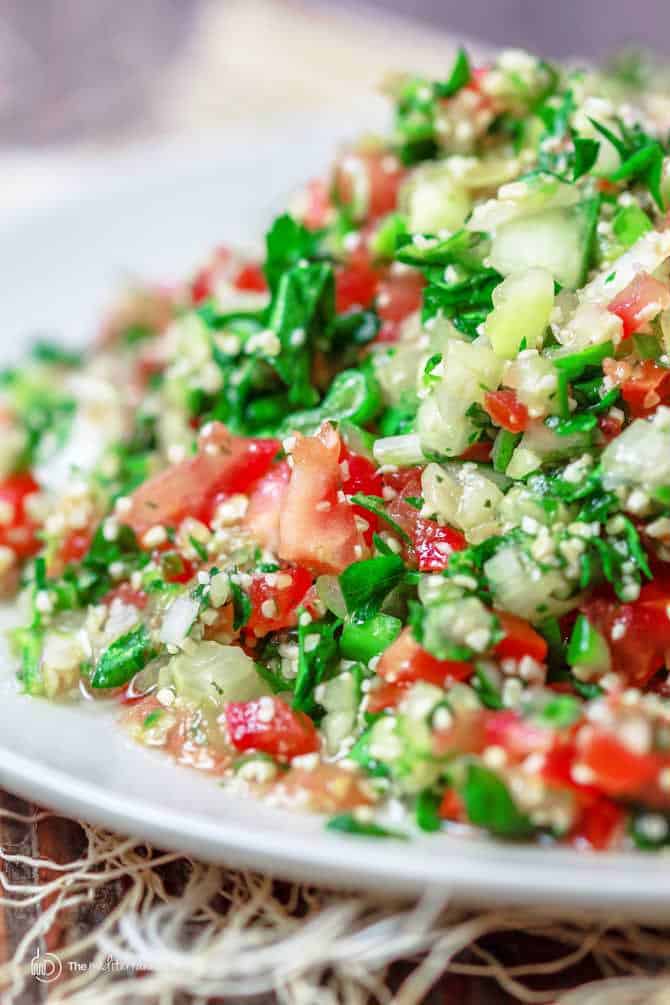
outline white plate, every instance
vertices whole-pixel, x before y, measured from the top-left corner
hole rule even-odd
[[[359,889],[414,893],[425,889],[449,891],[456,900],[486,904],[505,902],[549,908],[653,918],[670,917],[670,867],[663,857],[628,854],[593,855],[565,849],[513,846],[455,836],[420,836],[414,843],[348,838],[325,832],[320,818],[277,810],[224,792],[217,783],[132,744],[115,723],[111,708],[51,705],[19,694],[8,659],[4,656],[0,673],[0,785],[52,808],[213,861],[268,870],[277,874]],[[186,150],[146,151],[112,161],[106,178],[100,178],[81,195],[35,213],[15,213],[0,232],[1,308],[4,358],[17,353],[32,330],[58,331],[76,341],[90,333],[122,270],[168,279],[185,273],[217,242],[246,243],[260,236],[273,207],[279,206],[297,179],[308,176],[326,162],[334,141],[334,131],[323,125],[317,131],[282,131],[281,137],[242,135],[222,146],[202,141]]]

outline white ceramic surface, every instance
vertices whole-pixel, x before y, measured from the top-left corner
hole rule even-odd
[[[53,706],[20,695],[6,653],[0,660],[0,785],[60,811],[217,862],[260,868],[288,876],[359,889],[414,893],[428,889],[450,892],[455,899],[484,904],[505,902],[550,908],[654,918],[670,917],[670,864],[667,858],[632,854],[590,855],[565,849],[512,846],[454,836],[421,836],[413,843],[348,838],[325,832],[321,819],[273,809],[224,792],[214,780],[175,766],[164,757],[133,745],[115,724],[113,710],[83,706]],[[32,331],[58,332],[75,342],[85,339],[123,271],[169,279],[185,273],[218,241],[248,244],[259,238],[273,208],[280,206],[296,180],[316,172],[332,151],[336,131],[322,123],[316,128],[260,137],[249,132],[223,144],[204,140],[189,149],[153,149],[112,159],[86,185],[56,206],[15,213],[0,222],[0,296],[3,361],[16,355]]]

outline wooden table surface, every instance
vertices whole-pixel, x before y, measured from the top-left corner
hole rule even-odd
[[[76,821],[53,816],[32,823],[0,816],[0,847],[5,854],[22,855],[64,863],[80,856],[86,847],[84,832]],[[90,901],[60,914],[54,919],[42,936],[28,947],[24,956],[28,961],[37,953],[54,953],[97,928],[119,901],[129,883],[121,877],[105,885],[97,887]],[[491,979],[446,974],[424,1000],[429,1005],[507,1005],[517,1000],[506,993]],[[503,936],[490,936],[480,943],[508,965],[548,960],[565,951],[545,940],[508,933]],[[41,904],[19,909],[11,907],[0,908],[0,964],[6,963],[13,955],[23,938],[50,903],[46,898]],[[566,989],[601,977],[595,961],[588,957],[577,966],[563,973],[551,983],[546,981],[534,984],[537,989]],[[12,884],[43,883],[54,876],[53,872],[19,862],[2,862],[3,879]],[[50,986],[28,975],[23,990],[11,1001],[16,1005],[35,1005],[48,1000]],[[0,789],[0,809],[31,818],[39,812],[39,808]],[[388,976],[388,987],[396,988],[412,969],[412,961],[402,961],[392,966]],[[168,883],[173,869],[175,884],[183,880],[184,867],[182,860],[167,868]],[[272,1005],[273,998],[254,998],[254,1005]],[[236,1005],[230,997],[216,1001]],[[0,1001],[6,1002],[0,990]]]

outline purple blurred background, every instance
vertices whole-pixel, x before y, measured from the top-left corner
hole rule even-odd
[[[167,70],[177,63],[207,14],[225,12],[232,0],[35,0],[0,0],[0,145],[61,144],[66,141],[93,139],[118,132],[131,135],[150,115],[149,110]],[[670,49],[670,0],[536,0],[375,0],[377,23],[383,23],[385,9],[457,35],[465,35],[489,44],[528,47],[550,58],[577,56],[600,58],[625,46],[647,46],[666,58]],[[313,16],[326,7],[359,14],[367,6],[355,0],[277,0],[275,5]],[[245,54],[226,52],[226,38],[220,38],[221,60],[239,62]],[[281,47],[278,41],[276,59],[281,61]]]

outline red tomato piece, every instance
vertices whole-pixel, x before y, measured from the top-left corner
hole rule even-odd
[[[601,851],[613,846],[622,831],[625,820],[625,813],[616,803],[605,797],[601,797],[583,809],[576,825],[571,834],[571,840],[574,845],[581,847],[585,845],[595,850]]]
[[[578,763],[589,769],[593,777],[593,785],[608,795],[615,797],[633,797],[640,794],[655,782],[660,766],[658,756],[652,753],[642,754],[633,751],[622,743],[614,736],[590,728],[581,733],[578,744]]]
[[[505,634],[504,638],[495,645],[494,652],[498,659],[509,659],[520,660],[526,655],[542,664],[546,659],[548,648],[546,640],[525,620],[512,614],[496,610],[495,613]]]
[[[438,812],[441,819],[452,820],[460,823],[468,818],[461,798],[455,789],[449,787],[444,794]]]
[[[229,737],[235,749],[239,751],[256,750],[284,760],[291,760],[295,757],[315,752],[319,749],[319,740],[315,726],[308,716],[289,707],[285,702],[275,697],[265,697],[245,702],[230,702],[226,705],[225,714]]]
[[[246,491],[260,477],[266,473],[280,448],[279,441],[271,439],[250,439],[232,436],[221,423],[212,423],[206,434],[201,435],[198,454],[170,467],[151,478],[138,488],[131,497],[131,508],[123,520],[140,536],[154,525],[177,525],[186,515],[205,520],[211,514],[212,504],[219,493],[233,494]]]
[[[312,585],[313,579],[308,571],[299,567],[282,569],[272,573],[259,573],[254,575],[249,591],[252,611],[246,627],[258,637],[296,624],[297,620],[296,610]]]
[[[172,552],[171,554],[175,559],[173,564],[167,561],[167,555],[162,564],[162,570],[166,582],[173,583],[184,584],[190,581],[193,577],[195,573],[195,564],[182,556]]]
[[[383,324],[377,341],[390,342],[394,341],[399,337],[401,324],[406,318],[420,308],[425,281],[422,275],[414,270],[396,273],[391,271],[379,284],[376,300],[376,310]]]
[[[336,167],[334,185],[337,201],[343,205],[353,205],[359,219],[374,219],[393,211],[397,205],[399,186],[405,175],[405,170],[396,156],[386,151],[347,152]]]
[[[3,518],[0,524],[0,545],[13,551],[19,559],[25,559],[37,553],[43,545],[36,535],[40,526],[29,516],[26,508],[26,498],[39,492],[39,485],[29,472],[21,472],[9,476],[0,482],[0,508]]]
[[[332,211],[332,206],[326,184],[317,178],[308,183],[306,191],[307,199],[307,204],[303,219],[304,225],[311,230],[317,230],[325,226]]]
[[[268,291],[267,283],[261,266],[255,263],[247,263],[239,269],[232,283],[237,290],[248,292],[257,292],[262,293]]]
[[[670,305],[670,292],[666,286],[646,272],[640,272],[634,278],[608,305],[607,310],[621,318],[623,325],[623,339],[628,338],[645,327],[648,321]]]
[[[406,549],[408,559],[416,564],[420,571],[429,572],[441,571],[447,567],[451,553],[462,550],[467,546],[466,540],[461,533],[450,527],[422,517],[417,509],[401,497],[391,501],[388,507],[388,514],[404,531],[410,537],[410,544]],[[405,490],[403,494],[411,496],[413,492]]]
[[[92,538],[92,533],[88,530],[72,530],[64,540],[59,550],[58,557],[63,564],[75,563],[80,561],[89,550]]]
[[[380,273],[373,265],[366,249],[362,246],[352,253],[345,265],[336,269],[335,276],[335,289],[336,311],[342,313],[355,308],[367,308],[371,306],[375,298],[380,277]]]
[[[298,437],[292,456],[293,466],[283,505],[280,521],[278,554],[283,560],[305,567],[315,574],[325,573],[338,574],[353,562],[365,557],[366,551],[363,537],[356,524],[354,509],[344,496],[339,462],[340,442],[338,434],[330,424],[325,423],[315,437]]]
[[[387,709],[396,707],[405,695],[411,685],[411,681],[407,680],[403,681],[385,682],[380,685],[369,692],[367,710],[370,714],[375,715]]]
[[[344,446],[341,454],[340,467],[342,474],[342,486],[345,493],[350,496],[358,493],[381,497],[383,490],[383,478],[378,472],[376,465],[366,457],[349,452]],[[362,532],[367,545],[371,544],[373,534],[379,529],[379,518],[373,513],[358,505],[352,504],[356,515],[367,523],[367,529]]]
[[[490,462],[493,444],[492,441],[484,439],[475,442],[460,456],[460,460],[465,461],[470,461],[482,463]]]
[[[608,645],[612,660],[612,669],[632,686],[644,687],[665,664],[666,652],[670,651],[670,621],[667,610],[670,599],[670,590],[663,590],[655,583],[644,585],[636,602],[624,604],[615,599],[597,597],[586,602],[581,609],[591,623],[604,637]]]
[[[142,590],[137,590],[132,587],[130,583],[124,582],[108,592],[102,600],[102,602],[110,606],[115,599],[121,600],[124,604],[135,607],[142,611],[145,608],[148,601],[148,595]]]
[[[484,402],[484,408],[495,424],[513,433],[520,433],[527,428],[529,420],[528,408],[520,401],[513,390],[503,389],[495,391],[486,392]]]
[[[505,710],[484,712],[484,741],[486,746],[491,745],[501,746],[512,757],[516,759],[522,759],[531,753],[548,751],[552,747],[554,740],[552,732],[525,719],[514,711]]]
[[[266,475],[259,480],[251,493],[247,510],[244,519],[244,525],[257,542],[274,553],[277,553],[279,546],[279,537],[280,515],[291,472],[287,461],[280,461],[272,466]]]
[[[389,683],[413,683],[420,680],[434,684],[440,687],[469,679],[474,669],[473,665],[469,662],[438,659],[424,649],[413,637],[411,628],[406,627],[397,638],[384,652],[377,667],[377,674]]]
[[[653,413],[659,404],[667,404],[670,399],[670,370],[657,364],[652,360],[642,360],[634,366],[631,376],[621,384],[621,393],[624,400],[628,405],[632,418],[645,417]]]

